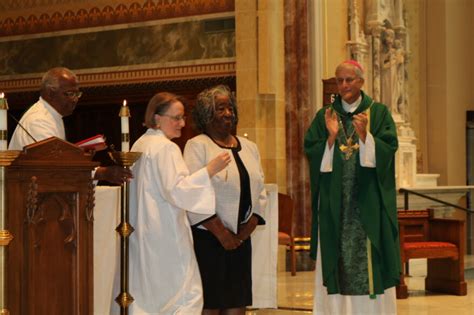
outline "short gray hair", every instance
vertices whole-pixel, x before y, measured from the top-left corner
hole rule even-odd
[[[201,92],[197,97],[197,101],[192,113],[194,122],[197,129],[202,132],[205,132],[208,124],[214,119],[215,113],[215,98],[220,95],[228,97],[234,113],[234,124],[237,125],[238,121],[238,114],[236,102],[235,97],[228,86],[224,85],[217,85]]]
[[[357,77],[363,80],[364,80],[364,73],[362,69],[355,65],[349,62],[347,62],[345,61],[338,65],[335,71],[336,76],[338,72],[343,69],[350,69],[354,71]]]
[[[74,78],[77,82],[77,77],[72,71],[67,68],[63,67],[57,67],[49,70],[43,75],[40,88],[41,92],[52,89],[56,89],[60,87],[60,83],[59,82],[62,76],[66,74],[67,75]]]

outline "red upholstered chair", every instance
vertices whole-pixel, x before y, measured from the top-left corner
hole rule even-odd
[[[291,274],[292,276],[296,275],[296,257],[294,237],[293,231],[294,205],[293,201],[290,196],[284,194],[278,193],[278,202],[279,220],[278,237],[278,241],[279,245],[285,245],[289,246],[290,250],[291,260]]]
[[[464,221],[451,219],[435,219],[432,215],[432,210],[398,210],[398,219],[400,235],[400,241],[401,259],[402,265],[408,264],[409,259],[420,258],[427,258],[428,263],[427,274],[425,281],[425,289],[429,291],[448,293],[458,295],[467,295],[467,287],[464,277],[465,228]],[[404,279],[404,274],[401,274],[400,285],[396,287],[397,299],[404,299],[408,297],[408,291]]]

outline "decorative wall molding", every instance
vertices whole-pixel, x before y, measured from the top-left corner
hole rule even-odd
[[[170,81],[188,79],[196,79],[210,77],[220,77],[235,76],[235,62],[223,62],[221,63],[177,66],[173,67],[140,69],[136,70],[123,70],[109,71],[105,70],[98,73],[96,68],[94,72],[80,71],[76,72],[81,86],[88,87],[107,85],[154,82]],[[0,88],[2,92],[14,92],[38,90],[41,80],[41,74],[34,77],[27,77],[15,79],[8,79],[0,80]]]
[[[108,5],[102,8],[94,7],[90,9],[81,8],[76,11],[70,10],[63,12],[43,13],[38,15],[20,16],[13,18],[10,17],[0,20],[0,37],[31,34],[101,26],[149,21],[154,20],[174,18],[234,11],[234,0],[181,0],[177,1],[163,0],[147,0],[142,3],[134,2],[128,6],[122,3],[113,8],[112,6]]]

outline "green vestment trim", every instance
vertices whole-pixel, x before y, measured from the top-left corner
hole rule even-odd
[[[332,172],[321,174],[320,169],[328,135],[324,117],[325,107],[317,113],[305,137],[305,151],[309,159],[313,213],[312,224],[311,256],[316,259],[318,227],[320,235],[322,263],[323,283],[327,288],[329,294],[337,293],[355,295],[368,294],[366,235],[370,239],[371,247],[375,294],[382,294],[384,290],[399,283],[400,265],[394,165],[394,158],[398,145],[395,124],[386,106],[375,102],[362,92],[362,102],[353,114],[363,113],[370,105],[370,131],[375,140],[376,168],[369,168],[360,166],[358,150],[350,159],[345,161],[339,148],[339,136],[335,143]],[[352,115],[344,112],[340,98],[337,96],[332,106],[344,120],[351,120]],[[345,235],[358,235],[354,239]]]

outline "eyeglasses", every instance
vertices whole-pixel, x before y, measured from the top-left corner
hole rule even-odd
[[[76,98],[74,97],[80,98],[82,96],[83,92],[81,91],[66,91],[62,93],[67,97],[72,98]]]
[[[185,121],[186,121],[186,116],[182,115],[177,115],[175,116],[171,115],[163,114],[159,116],[164,116],[168,117],[177,122],[182,120]]]
[[[337,84],[343,84],[344,80],[347,84],[350,84],[356,80],[358,78],[354,77],[349,77],[345,78],[336,78]]]

